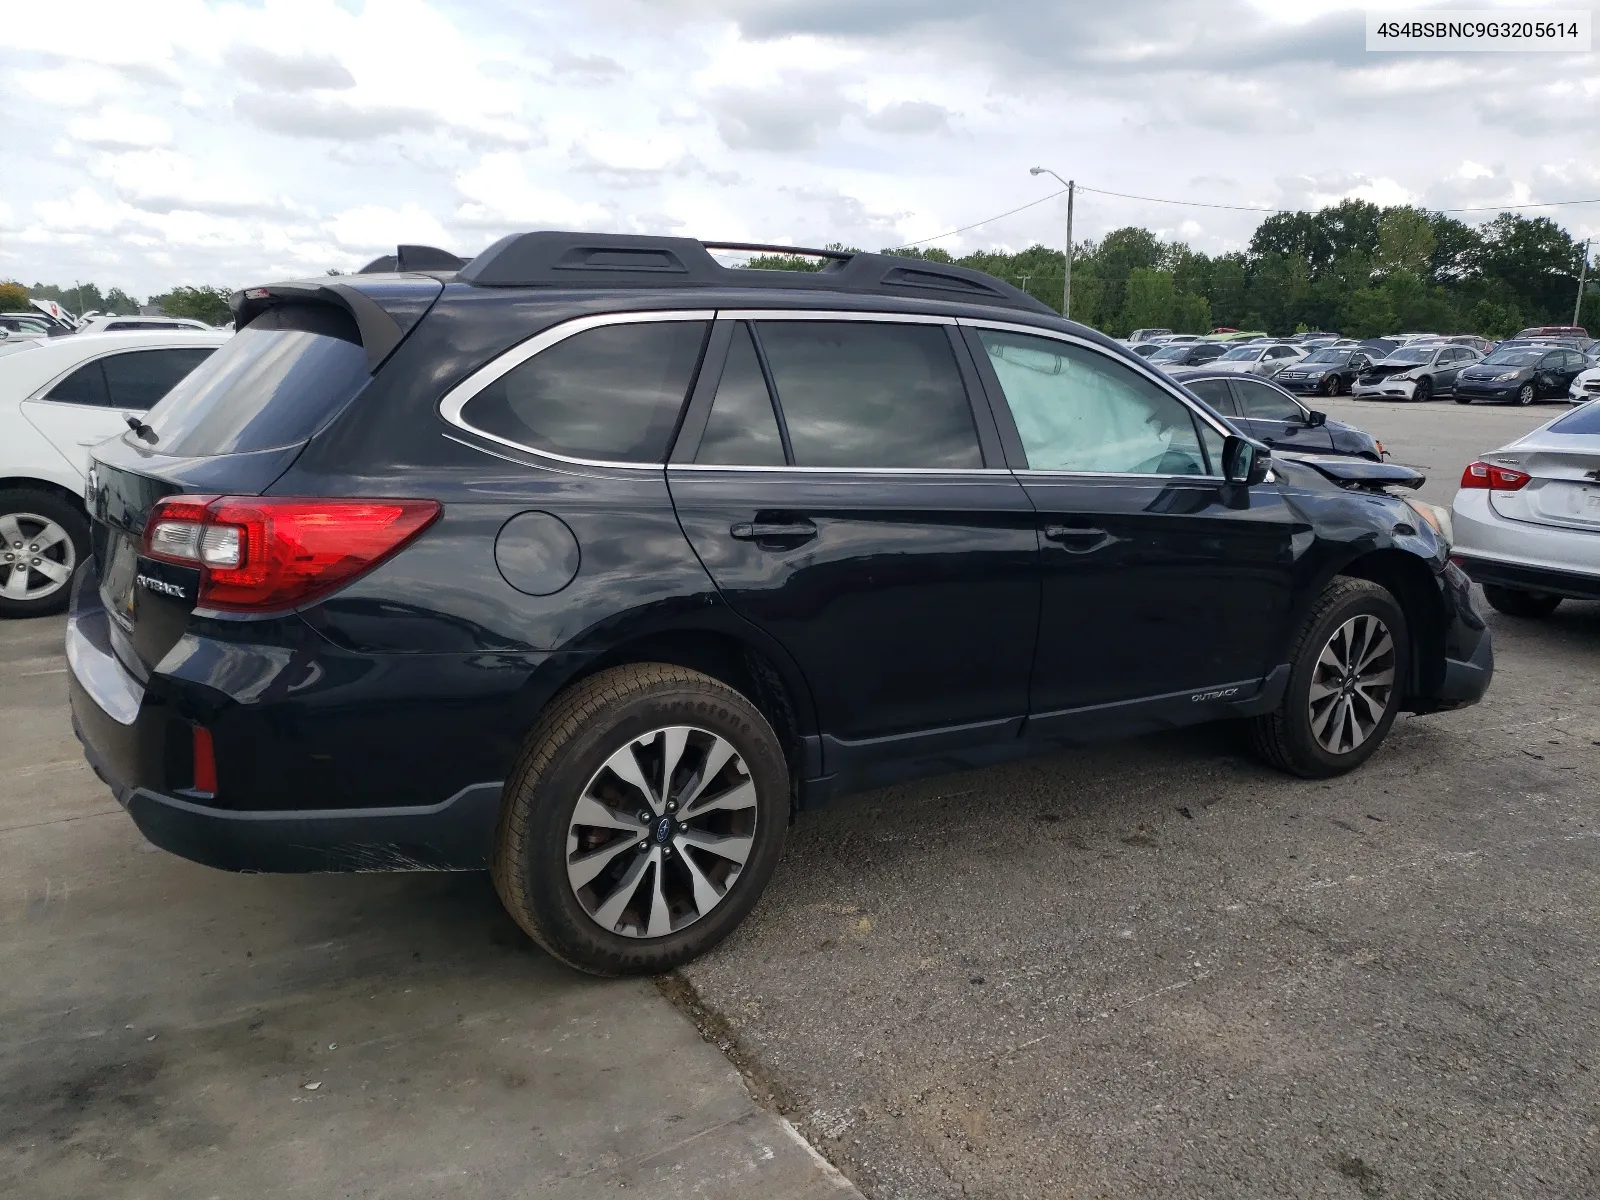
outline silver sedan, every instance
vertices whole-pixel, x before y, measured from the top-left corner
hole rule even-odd
[[[1600,400],[1567,412],[1521,438],[1468,464],[1452,506],[1452,559],[1483,587],[1489,603],[1500,612],[1523,617],[1541,617],[1553,612],[1563,599],[1600,599]]]

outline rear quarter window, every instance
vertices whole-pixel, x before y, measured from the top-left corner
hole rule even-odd
[[[321,304],[270,308],[237,333],[154,406],[146,419],[156,438],[153,448],[160,453],[185,457],[204,457],[279,448],[303,443],[332,418],[370,379],[369,363],[353,319],[342,310]]]
[[[608,325],[578,332],[526,359],[478,391],[461,407],[459,418],[467,427],[513,445],[575,459],[633,463],[663,463],[698,364],[709,322],[697,321],[654,321]]]
[[[1600,402],[1590,402],[1558,420],[1550,428],[1550,432],[1566,435],[1600,435]]]

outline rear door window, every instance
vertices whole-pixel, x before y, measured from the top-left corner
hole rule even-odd
[[[110,401],[101,360],[96,359],[79,367],[62,379],[46,394],[45,399],[57,402],[104,407],[109,405]]]
[[[142,411],[151,408],[168,392],[214,352],[210,347],[156,349],[127,352],[110,356],[102,360],[111,406]]]
[[[1226,416],[1236,416],[1237,411],[1226,381],[1219,379],[1203,379],[1186,385],[1191,391],[1212,407],[1216,411]]]
[[[269,309],[237,333],[179,383],[150,412],[147,421],[155,436],[154,449],[166,455],[202,457],[280,448],[304,442],[365,385],[370,377],[368,360],[352,318],[342,310],[323,305],[295,305]]]
[[[474,395],[463,407],[459,417],[470,427],[512,444],[572,458],[627,463],[662,463],[697,368],[709,321],[654,321],[604,326],[574,334],[519,364]]]
[[[855,321],[765,321],[758,324],[758,335],[768,361],[796,465],[847,468],[979,468],[983,463],[971,408],[946,330],[942,325]]]
[[[748,326],[740,322],[735,331],[727,360],[695,458],[696,463],[726,465],[784,465],[786,460],[783,444],[772,401]]]

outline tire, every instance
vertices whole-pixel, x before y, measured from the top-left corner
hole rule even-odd
[[[70,601],[72,575],[90,552],[88,523],[83,511],[70,501],[54,493],[35,488],[11,488],[0,490],[0,571],[0,618],[23,618],[43,616],[63,611]]]
[[[1516,396],[1515,401],[1519,406],[1529,406],[1534,402],[1536,394],[1534,386],[1531,382],[1525,384],[1520,387]]]
[[[496,889],[509,914],[534,941],[568,966],[596,975],[658,974],[705,953],[739,925],[763,893],[780,857],[790,811],[790,778],[779,739],[758,709],[734,689],[706,675],[674,665],[643,663],[608,669],[577,683],[555,698],[536,722],[506,786],[491,868]],[[662,798],[661,765],[675,750],[679,768]],[[732,749],[705,781],[698,776],[722,744]],[[721,842],[743,865],[701,848],[705,842]],[[623,781],[631,763],[634,780],[649,783],[654,792]],[[672,797],[689,798],[680,810],[666,808]],[[601,824],[579,820],[580,801],[584,812]]]
[[[1266,762],[1286,772],[1308,778],[1327,778],[1343,774],[1363,764],[1382,745],[1398,711],[1409,661],[1409,640],[1405,616],[1392,595],[1379,585],[1365,580],[1338,576],[1326,589],[1309,611],[1290,652],[1290,679],[1277,710],[1251,719],[1249,730],[1252,747]],[[1319,661],[1329,651],[1337,661],[1350,651],[1358,664],[1373,644],[1383,646],[1381,637],[1368,622],[1375,621],[1388,638],[1388,651],[1380,650],[1362,670],[1359,679],[1380,679],[1387,668],[1390,683],[1369,682],[1346,700],[1349,688],[1329,686],[1337,676]],[[1384,708],[1372,719],[1380,697]]]
[[[1338,395],[1340,390],[1340,378],[1336,375],[1329,375],[1317,389],[1320,395],[1327,397],[1334,397]]]
[[[1432,399],[1432,382],[1430,377],[1423,377],[1418,380],[1414,388],[1412,398],[1413,402],[1426,402]]]
[[[1453,398],[1455,403],[1463,405],[1469,405],[1473,403],[1471,396],[1463,396],[1457,393]]]
[[[1498,612],[1514,617],[1535,619],[1547,617],[1555,611],[1562,601],[1562,597],[1491,585],[1483,585],[1484,594],[1490,605]]]

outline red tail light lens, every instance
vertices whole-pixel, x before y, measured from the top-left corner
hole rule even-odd
[[[176,496],[158,502],[147,523],[142,551],[148,556],[197,568],[201,575],[197,606],[233,611],[256,612],[296,607],[342,586],[397,552],[438,517],[441,506],[434,500]]]
[[[1498,491],[1517,491],[1531,481],[1531,475],[1517,470],[1476,460],[1465,468],[1460,484],[1462,489],[1480,489]]]
[[[214,795],[217,791],[217,776],[213,740],[209,729],[202,726],[194,726],[192,730],[193,736],[193,791]]]

